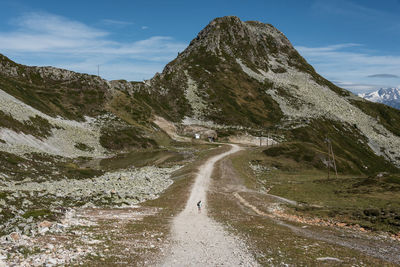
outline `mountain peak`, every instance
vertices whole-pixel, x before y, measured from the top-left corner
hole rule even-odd
[[[237,16],[226,16],[217,18],[213,20],[202,30],[198,34],[191,42],[189,46],[173,61],[168,64],[165,68],[162,75],[167,75],[178,69],[182,70],[186,68],[192,67],[193,64],[197,65],[201,62],[207,65],[237,65],[239,61],[244,63],[253,70],[260,69],[266,71],[270,70],[284,72],[285,66],[293,66],[310,73],[315,71],[298,53],[284,34],[271,25],[256,21],[241,21]]]
[[[400,109],[400,89],[398,88],[381,88],[377,90],[369,93],[359,94],[359,96],[363,98],[372,102],[375,102],[384,104],[395,108]]]
[[[244,22],[235,16],[227,16],[214,19],[205,27],[189,45],[188,49],[190,52],[193,48],[204,47],[208,51],[220,55],[222,53],[226,53],[232,56],[243,50],[259,50],[258,57],[262,54],[273,52],[279,49],[294,49],[288,39],[278,30],[270,24],[267,24],[256,21],[248,21]]]

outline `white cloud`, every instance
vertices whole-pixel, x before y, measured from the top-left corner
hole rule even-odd
[[[389,79],[382,77],[377,77],[372,81],[368,76],[380,73],[390,73],[395,75],[399,74],[400,66],[400,56],[390,55],[376,55],[371,52],[361,52],[363,46],[358,44],[340,44],[321,47],[313,47],[295,46],[300,53],[319,73],[328,79],[337,81],[338,85],[356,92],[366,91],[382,87],[393,87],[400,82],[400,78]],[[394,84],[388,84],[389,81]]]
[[[146,26],[142,26],[141,29],[144,30],[148,29],[150,27]]]
[[[31,32],[37,33],[50,34],[55,36],[73,38],[82,38],[87,39],[99,37],[107,35],[107,33],[103,31],[87,26],[85,24],[78,22],[69,20],[63,17],[58,16],[44,13],[28,13],[13,23],[17,24],[20,28],[20,30],[26,33]]]
[[[110,19],[103,19],[101,22],[106,25],[119,26],[126,26],[135,24],[133,22],[125,21]]]
[[[163,66],[175,57],[177,53],[185,48],[186,44],[165,36],[155,36],[142,40],[131,42],[115,41],[111,39],[111,35],[107,31],[89,26],[80,22],[74,21],[67,18],[46,13],[30,13],[22,16],[12,22],[16,29],[8,32],[0,32],[0,52],[24,64],[43,65],[52,65],[58,67],[63,67],[82,72],[95,74],[97,64],[101,64],[103,68],[102,76],[108,79],[124,79],[131,80],[136,72],[140,74],[141,78],[150,78],[156,71],[161,71]],[[105,20],[109,23],[124,23],[119,21]]]

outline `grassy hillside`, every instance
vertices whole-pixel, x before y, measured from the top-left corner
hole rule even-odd
[[[10,75],[4,72],[0,72],[0,88],[4,91],[36,109],[44,113],[54,117],[59,116],[73,120],[83,120],[84,116],[95,116],[102,113],[104,105],[107,100],[107,87],[104,81],[94,76],[84,74],[72,73],[69,78],[57,80],[51,78],[50,74],[41,74],[38,68],[25,66],[14,63],[2,56],[0,59],[0,63],[4,65],[7,61],[7,68],[16,68],[17,76]],[[58,71],[63,72],[63,70],[54,70]]]
[[[343,169],[347,166],[354,166],[353,163],[337,157],[337,163],[340,170],[336,179],[331,168],[331,179],[327,178],[327,168],[314,160],[327,154],[310,144],[300,143],[293,143],[269,148],[259,148],[236,155],[232,160],[234,166],[247,185],[262,191],[267,190],[271,194],[296,201],[301,204],[296,206],[289,205],[286,212],[307,218],[320,218],[328,221],[333,219],[332,223],[343,223],[348,226],[355,226],[374,231],[385,231],[396,234],[400,231],[400,203],[398,197],[400,189],[400,174],[381,173],[376,175],[370,175],[366,173],[357,173],[353,168]]]

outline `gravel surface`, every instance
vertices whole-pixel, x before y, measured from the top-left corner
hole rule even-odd
[[[41,183],[35,182],[29,182],[23,183],[10,181],[10,182],[5,181],[4,185],[0,186],[0,191],[23,192],[31,192],[40,193],[44,195],[53,195],[60,197],[73,199],[88,198],[99,201],[105,198],[112,198],[114,204],[123,203],[132,204],[136,204],[145,200],[157,198],[160,193],[173,183],[170,174],[182,166],[176,166],[169,168],[161,168],[149,166],[138,169],[131,169],[105,173],[101,176],[87,179],[74,179],[55,181],[46,181]]]
[[[174,219],[172,229],[172,235],[173,245],[167,253],[169,254],[160,265],[165,266],[257,266],[258,264],[249,252],[245,243],[236,237],[226,232],[222,226],[207,216],[207,205],[203,206],[201,213],[198,212],[196,204],[200,199],[204,203],[206,199],[206,193],[208,189],[212,172],[216,162],[226,156],[241,150],[238,146],[232,144],[233,148],[229,151],[209,159],[204,165],[200,167],[200,171],[197,176],[188,201],[184,210]]]

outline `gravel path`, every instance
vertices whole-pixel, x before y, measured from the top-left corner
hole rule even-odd
[[[207,205],[203,206],[201,213],[198,212],[196,204],[199,200],[206,203],[206,195],[209,185],[211,176],[215,163],[222,158],[240,150],[238,146],[232,144],[232,149],[229,151],[209,159],[205,164],[200,167],[200,171],[197,176],[188,201],[184,210],[173,220],[172,231],[173,244],[168,255],[160,266],[256,266],[258,265],[253,257],[249,252],[243,242],[225,231],[222,226],[207,216]]]

